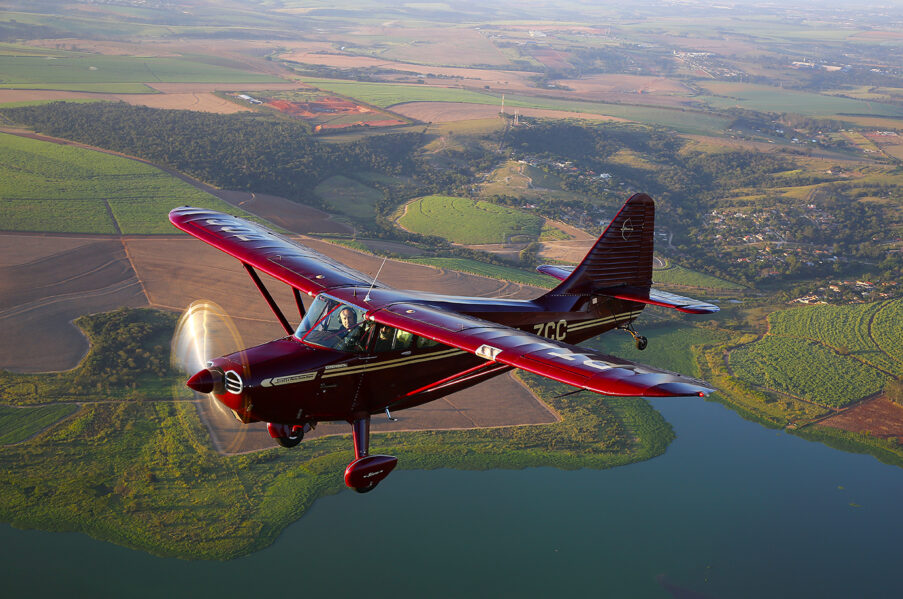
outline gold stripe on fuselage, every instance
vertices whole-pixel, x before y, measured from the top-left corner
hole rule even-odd
[[[408,365],[416,363],[449,357],[456,355],[468,353],[463,350],[453,348],[429,354],[423,354],[401,358],[373,364],[364,364],[335,371],[325,372],[322,378],[328,378],[378,370]]]
[[[345,368],[341,368],[342,365],[332,365],[323,373],[322,378],[329,378],[352,375],[392,368],[405,366],[470,353],[459,349],[452,348],[434,353],[409,356],[372,364],[363,364]],[[626,321],[639,315],[642,311],[636,311],[613,315],[608,317],[581,322],[568,328],[568,333],[617,321]],[[518,333],[523,332],[516,330]]]
[[[625,321],[632,319],[639,315],[643,311],[636,311],[613,315],[609,317],[580,322],[573,325],[568,324],[568,333],[598,326],[612,322]]]

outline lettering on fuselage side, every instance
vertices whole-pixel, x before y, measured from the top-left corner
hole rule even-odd
[[[261,381],[261,386],[264,387],[278,386],[303,382],[306,382],[314,379],[317,373],[315,372],[308,372],[265,379],[266,380]]]
[[[564,341],[567,335],[568,323],[566,320],[560,320],[556,322],[541,323],[534,325],[534,331],[536,335],[555,340]]]

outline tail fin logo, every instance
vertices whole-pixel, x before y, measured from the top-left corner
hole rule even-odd
[[[630,236],[635,230],[632,223],[630,218],[627,218],[624,222],[621,227],[621,236],[625,241],[629,241]]]

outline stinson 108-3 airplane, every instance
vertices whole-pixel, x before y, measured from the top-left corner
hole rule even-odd
[[[493,299],[442,295],[394,289],[257,224],[210,210],[187,207],[172,210],[169,218],[176,227],[240,260],[285,330],[286,337],[210,360],[186,384],[198,393],[212,394],[244,423],[267,421],[270,435],[283,446],[294,446],[320,421],[347,421],[351,426],[355,458],[345,470],[345,484],[361,493],[371,490],[398,464],[395,456],[369,455],[370,416],[418,406],[517,368],[603,395],[648,397],[703,396],[713,390],[702,381],[581,348],[576,344],[615,328],[628,330],[641,350],[647,342],[631,325],[648,303],[698,315],[718,311],[717,306],[652,289],[654,201],[646,194],[635,194],[624,205],[577,267],[541,266],[537,270],[562,281],[555,288],[533,300]],[[258,276],[257,269],[291,286],[302,321],[293,328]],[[306,310],[301,302],[301,293],[314,298]]]

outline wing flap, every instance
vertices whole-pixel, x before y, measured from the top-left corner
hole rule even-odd
[[[545,338],[526,332],[461,314],[444,311],[427,305],[411,303],[400,303],[369,312],[367,318],[378,323],[407,331],[467,351],[487,360],[509,365],[577,387],[606,395],[659,397],[670,396],[703,396],[713,391],[706,383],[684,376]]]
[[[337,287],[370,285],[372,281],[370,277],[337,262],[312,249],[278,235],[262,226],[240,218],[209,210],[182,206],[170,212],[170,221],[179,229],[272,276],[285,283],[310,294],[315,294]]]

